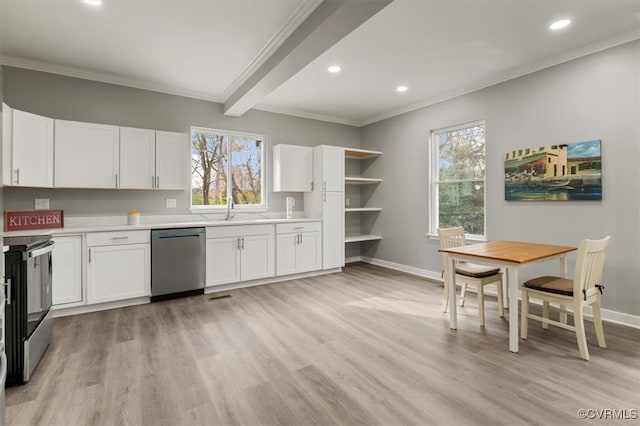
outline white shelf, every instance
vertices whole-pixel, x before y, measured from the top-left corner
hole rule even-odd
[[[345,212],[378,212],[382,210],[382,208],[378,207],[363,207],[361,208],[344,208]]]
[[[345,177],[345,184],[354,185],[372,184],[376,184],[382,182],[382,179],[378,178],[374,178],[352,177]]]
[[[382,152],[378,151],[367,150],[350,148],[345,148],[344,154],[346,158],[355,159],[364,159],[378,157],[382,155]]]
[[[381,240],[382,238],[381,236],[375,235],[361,234],[358,234],[354,235],[347,235],[345,238],[345,243],[352,243],[357,242],[370,241]]]

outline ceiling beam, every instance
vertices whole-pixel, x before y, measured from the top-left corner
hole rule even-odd
[[[224,114],[230,116],[241,116],[259,102],[267,95],[297,73],[320,55],[394,0],[324,0],[307,18],[257,70],[224,101],[223,108]]]

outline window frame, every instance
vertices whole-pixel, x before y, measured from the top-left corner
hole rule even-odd
[[[189,189],[190,201],[190,211],[193,213],[217,213],[226,212],[227,208],[227,204],[221,205],[193,205],[193,144],[192,140],[194,131],[200,131],[219,134],[227,137],[228,167],[232,168],[231,137],[251,138],[262,141],[261,152],[262,157],[261,166],[261,191],[262,199],[260,204],[234,204],[234,211],[239,212],[267,212],[268,206],[266,187],[267,189],[266,180],[267,176],[266,165],[268,164],[267,138],[265,134],[260,134],[227,130],[197,126],[191,126],[190,131],[189,145],[190,173]],[[227,172],[227,199],[229,199],[232,190],[231,177],[229,169]]]
[[[431,129],[428,140],[429,170],[428,178],[429,186],[429,235],[433,236],[437,236],[437,229],[439,226],[439,186],[441,183],[474,182],[478,179],[466,179],[439,181],[439,147],[437,142],[437,138],[440,134],[462,129],[483,125],[485,130],[484,155],[485,172],[483,179],[483,224],[484,234],[465,234],[468,240],[486,241],[487,229],[487,211],[486,207],[487,199],[487,171],[486,166],[487,162],[486,147],[486,120],[477,120],[443,128]]]

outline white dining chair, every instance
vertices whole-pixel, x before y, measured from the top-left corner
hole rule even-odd
[[[476,288],[478,300],[478,307],[481,327],[485,327],[484,298],[484,286],[496,283],[497,291],[499,316],[504,318],[502,274],[498,268],[467,262],[457,262],[455,272],[456,282],[454,285],[461,284],[460,306],[464,306],[464,302],[468,284]],[[437,228],[440,244],[440,248],[450,248],[463,246],[466,244],[465,237],[465,231],[463,227],[454,227],[450,228]],[[448,276],[449,264],[447,254],[442,252],[442,257],[444,272],[444,279],[443,312],[447,311],[449,300],[449,287]]]
[[[555,276],[544,276],[531,279],[523,283],[522,294],[521,323],[521,339],[528,339],[528,319],[533,319],[541,322],[543,328],[547,329],[549,324],[575,332],[581,357],[585,360],[589,360],[584,324],[583,307],[592,306],[593,314],[593,321],[599,347],[606,348],[601,315],[601,295],[603,290],[602,279],[605,258],[610,239],[610,235],[600,240],[582,240],[578,248],[577,257],[573,280]],[[566,321],[557,321],[549,319],[549,311],[550,303],[556,303],[560,305],[562,313],[564,306],[571,306],[573,310],[574,325],[567,324]],[[531,297],[543,301],[543,309],[542,316],[531,314],[529,309]]]

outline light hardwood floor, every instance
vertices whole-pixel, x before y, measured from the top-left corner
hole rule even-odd
[[[332,425],[336,424],[371,425],[464,425],[585,424],[575,414],[579,408],[639,409],[640,405],[640,331],[605,323],[606,349],[597,348],[592,323],[587,323],[590,361],[581,361],[573,333],[555,328],[544,331],[532,322],[528,340],[520,342],[520,354],[508,353],[508,322],[498,317],[495,298],[486,299],[486,328],[480,329],[473,295],[459,311],[459,330],[449,330],[448,315],[441,313],[442,287],[420,278],[369,265],[355,264],[341,273],[225,292],[232,297],[217,299],[207,295],[56,319],[53,341],[29,385],[7,389],[7,421],[9,425]]]

